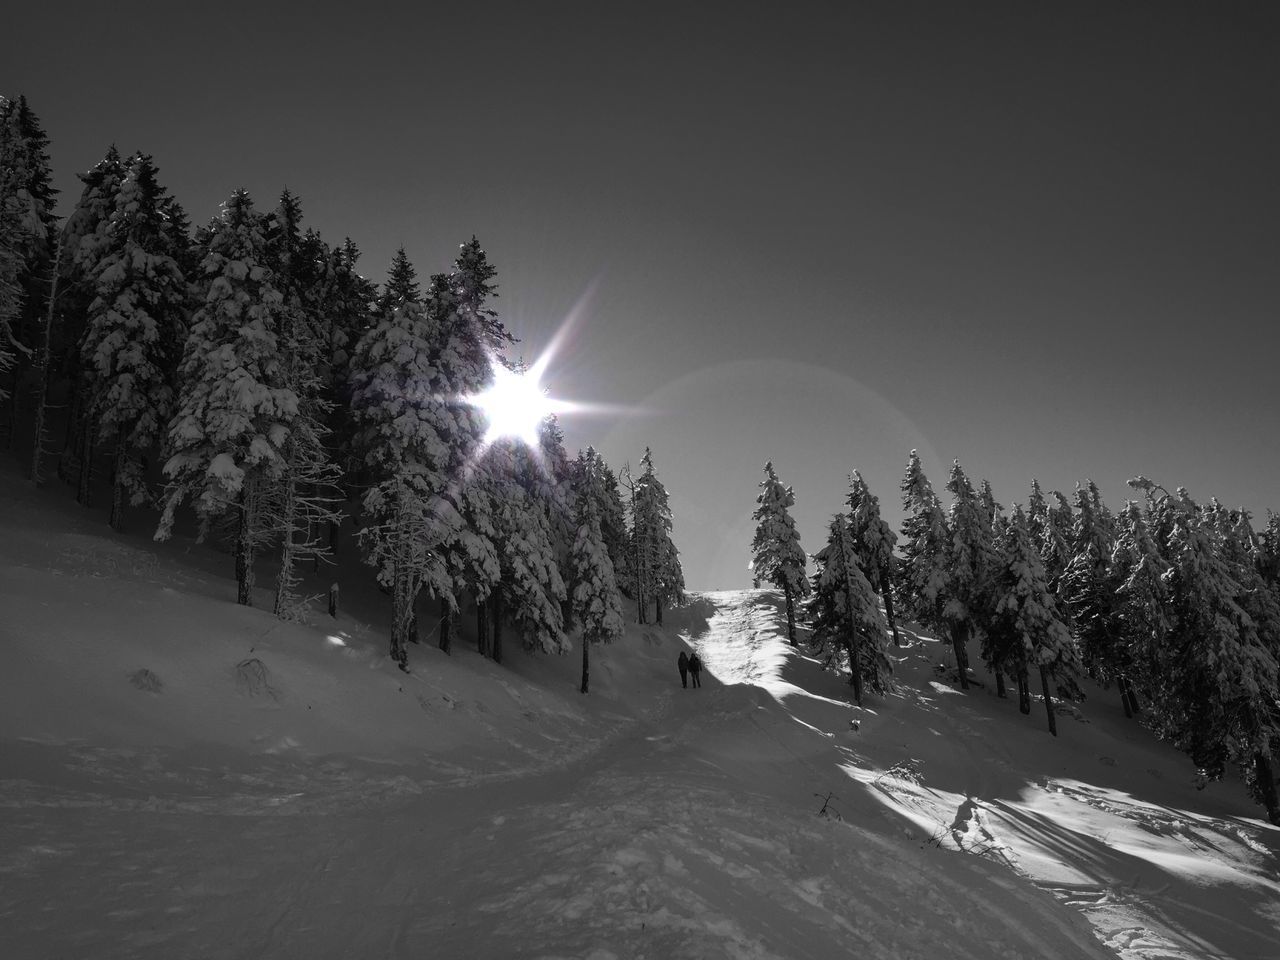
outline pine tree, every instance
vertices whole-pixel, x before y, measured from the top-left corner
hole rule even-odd
[[[368,562],[377,568],[380,582],[391,590],[393,607],[391,657],[406,669],[408,641],[416,597],[422,589],[456,609],[455,576],[447,559],[450,546],[467,528],[460,499],[468,461],[480,429],[478,412],[456,400],[459,383],[470,376],[462,369],[467,331],[455,325],[449,301],[433,297],[427,305],[403,299],[357,342],[352,364],[352,416],[361,433],[360,445],[373,484],[364,497],[362,538]]]
[[[46,256],[52,252],[57,226],[55,207],[58,190],[52,186],[52,168],[48,150],[50,141],[40,121],[24,95],[19,95],[16,100],[6,101],[0,96],[0,114],[21,144],[23,177],[21,185],[31,204],[29,211],[36,220],[31,226],[32,238]]]
[[[553,413],[538,425],[537,445],[534,451],[539,469],[533,472],[534,495],[544,505],[551,533],[553,550],[563,579],[567,582],[571,581],[570,556],[577,531],[577,465],[570,461],[563,440],[563,432],[556,417]],[[566,596],[563,606],[563,620],[566,631],[572,627],[573,613],[571,597]],[[600,509],[597,505],[597,521]]]
[[[1045,499],[1037,480],[1033,480],[1028,509],[1028,529],[1033,543],[1039,551],[1049,585],[1058,601],[1060,613],[1065,616],[1069,613],[1063,582],[1064,575],[1072,557],[1070,538],[1074,521],[1071,507],[1062,492],[1052,491],[1052,503]]]
[[[71,384],[71,402],[63,453],[59,460],[58,473],[60,478],[76,487],[77,501],[83,506],[90,507],[95,430],[90,412],[94,393],[94,370],[84,359],[82,349],[89,320],[89,309],[97,296],[96,278],[100,262],[110,251],[110,219],[121,182],[126,172],[124,162],[113,145],[100,162],[79,177],[84,184],[81,197],[62,228],[59,270],[61,331],[53,347]]]
[[[1085,488],[1077,487],[1075,516],[1069,539],[1070,559],[1063,574],[1062,591],[1071,612],[1070,621],[1079,646],[1084,667],[1093,678],[1107,685],[1117,683],[1126,716],[1133,716],[1133,699],[1130,695],[1129,680],[1132,665],[1128,645],[1124,642],[1119,613],[1121,582],[1112,562],[1117,536],[1115,521],[1103,503],[1096,485],[1090,480]]]
[[[600,520],[602,536],[614,568],[616,581],[621,592],[631,597],[629,585],[634,577],[631,568],[631,553],[626,518],[626,507],[622,498],[617,475],[597,453],[602,493]]]
[[[166,194],[161,203],[161,213],[171,252],[184,276],[191,278],[196,277],[199,271],[200,257],[200,248],[193,242],[191,224],[189,217],[183,207],[170,195]]]
[[[159,447],[174,410],[173,380],[185,335],[184,326],[188,285],[175,256],[163,211],[166,192],[158,182],[156,168],[149,155],[137,154],[127,161],[96,248],[89,279],[96,294],[88,309],[88,322],[81,345],[90,391],[88,415],[95,437],[114,448],[113,490],[110,525],[121,530],[125,503],[140,506],[151,500],[142,465],[143,454]]]
[[[23,95],[12,101],[0,97],[0,172],[0,202],[16,215],[16,221],[10,220],[10,228],[16,225],[18,231],[9,234],[9,240],[16,245],[23,261],[18,279],[24,306],[15,331],[18,339],[27,344],[36,342],[44,319],[48,284],[57,233],[57,218],[54,212],[57,190],[52,187],[52,173],[48,150],[49,140],[39,120]]]
[[[678,549],[669,535],[660,542],[655,590],[656,612],[656,623],[661,625],[664,605],[668,608],[684,604],[686,596],[686,586]]]
[[[601,462],[590,446],[576,464],[577,491],[576,532],[571,552],[572,603],[574,616],[580,628],[583,653],[581,692],[587,694],[589,686],[589,649],[594,644],[606,643],[621,637],[623,630],[620,598],[615,581],[613,567],[603,538],[599,520],[601,505],[605,498]]]
[[[636,572],[637,598],[641,611],[640,622],[645,623],[644,606],[646,601],[653,601],[656,623],[662,624],[663,603],[679,603],[683,597],[684,581],[677,550],[671,538],[672,522],[667,491],[656,475],[650,448],[646,448],[641,464],[642,473],[634,482],[632,501],[632,551]]]
[[[175,416],[169,426],[165,474],[169,479],[157,539],[169,537],[177,507],[191,497],[204,532],[212,521],[232,509],[237,519],[235,555],[239,604],[252,605],[256,553],[270,531],[264,527],[263,502],[287,468],[285,448],[299,413],[298,396],[288,384],[287,368],[281,356],[281,317],[284,302],[270,268],[265,219],[255,211],[247,193],[238,189],[227,202],[211,233],[201,272],[209,287],[204,303],[192,319],[180,369],[181,384]]]
[[[1232,569],[1230,548],[1211,510],[1201,509],[1182,488],[1173,496],[1140,477],[1137,484],[1147,491],[1149,524],[1158,536],[1169,567],[1164,578],[1168,586],[1169,628],[1162,644],[1150,651],[1149,676],[1158,710],[1147,711],[1147,721],[1157,734],[1187,752],[1206,778],[1219,779],[1229,762],[1238,764],[1256,777],[1255,795],[1269,805],[1268,817],[1280,823],[1280,809],[1275,805],[1271,764],[1272,747],[1280,736],[1280,718],[1275,703],[1280,671],[1275,652],[1242,602],[1249,590],[1236,576],[1245,573],[1243,562]],[[1265,598],[1254,598],[1249,601],[1266,623],[1274,614],[1264,608]]]
[[[282,299],[279,323],[284,382],[297,398],[298,409],[283,447],[284,466],[265,525],[280,537],[280,559],[273,610],[281,618],[292,617],[298,604],[296,563],[305,558],[319,559],[329,552],[316,531],[337,522],[341,515],[337,509],[339,470],[331,461],[325,441],[328,430],[325,424],[331,406],[322,394],[327,381],[322,370],[327,359],[325,322],[329,250],[315,231],[301,231],[302,210],[299,199],[285,189],[275,210],[267,219],[269,264]]]
[[[495,630],[491,638],[493,659],[501,663],[502,649],[500,626],[507,616],[520,627],[524,649],[552,653],[567,653],[569,648],[564,632],[562,604],[567,594],[556,556],[547,505],[535,492],[531,476],[540,468],[527,449],[510,439],[493,444],[486,455],[487,467],[496,492],[492,502],[502,578],[490,594]]]
[[[1269,510],[1267,523],[1258,538],[1257,560],[1260,574],[1265,582],[1274,589],[1280,590],[1280,516]]]
[[[25,297],[19,281],[25,269],[26,260],[21,249],[21,226],[20,208],[12,199],[15,189],[14,172],[4,154],[0,152],[0,378],[13,368],[19,357],[30,349],[17,340],[16,329],[20,323]],[[7,400],[11,394],[0,379],[0,400]]]
[[[326,360],[327,375],[324,398],[342,413],[349,404],[350,359],[356,343],[367,328],[373,316],[377,297],[373,284],[358,273],[357,266],[360,255],[358,247],[347,237],[342,245],[329,251],[322,304],[324,311],[323,324],[327,331],[328,353]]]
[[[838,513],[832,521],[826,546],[814,556],[817,570],[813,578],[813,596],[808,605],[812,643],[819,652],[825,651],[832,658],[842,649],[846,652],[855,701],[860,707],[865,686],[882,695],[889,687],[892,669],[887,657],[884,619],[874,591],[862,571],[863,564],[858,555],[844,515]]]
[[[446,546],[447,560],[460,589],[469,588],[476,597],[478,647],[497,662],[503,660],[503,624],[510,619],[520,628],[525,648],[564,653],[568,648],[563,629],[566,595],[560,570],[568,555],[567,505],[553,475],[538,469],[538,458],[545,456],[553,471],[564,472],[566,459],[556,427],[543,424],[538,457],[530,457],[530,452],[505,441],[483,450],[476,409],[465,405],[476,428],[466,441],[473,452],[467,456],[468,479],[462,488],[460,504],[465,527]],[[450,273],[433,275],[429,300],[433,313],[455,336],[450,378],[454,398],[482,393],[493,381],[492,365],[507,362],[490,348],[487,318],[497,317],[486,305],[496,272],[481,253],[479,260],[457,261]]]
[[[532,506],[517,478],[516,460],[493,447],[483,462],[476,462],[482,429],[480,412],[461,398],[479,392],[489,373],[476,322],[459,307],[450,276],[436,275],[425,303],[403,300],[358,341],[352,364],[352,416],[361,433],[361,445],[373,485],[364,498],[366,556],[393,597],[392,657],[404,668],[415,601],[421,589],[438,600],[450,615],[458,609],[457,592],[468,582],[499,628],[504,616],[503,599],[512,599],[512,615],[526,630],[527,642],[555,650],[564,646],[558,612],[564,589],[553,561],[548,569],[540,560],[546,541],[546,514]],[[495,631],[491,654],[501,659],[501,634]],[[512,581],[500,589],[499,578]],[[545,614],[554,605],[555,617]]]
[[[806,572],[806,556],[800,544],[800,537],[789,511],[795,504],[794,491],[779,481],[771,461],[765,464],[765,478],[761,483],[753,518],[757,523],[752,545],[752,568],[757,579],[767,581],[783,591],[786,609],[788,638],[792,645],[796,646],[795,623],[795,603],[809,595],[809,585]]]
[[[1117,583],[1116,610],[1117,627],[1120,635],[1118,644],[1125,652],[1128,663],[1126,714],[1138,713],[1137,687],[1149,692],[1155,688],[1153,674],[1160,650],[1170,630],[1168,581],[1164,577],[1169,568],[1148,528],[1146,517],[1138,504],[1130,501],[1117,518],[1117,534],[1109,565]]]
[[[441,541],[440,493],[448,486],[454,452],[441,437],[441,423],[449,414],[437,396],[432,342],[438,333],[420,304],[402,300],[356,343],[352,364],[352,417],[360,433],[359,443],[372,482],[363,499],[360,537],[368,563],[376,568],[379,582],[392,593],[390,656],[402,669],[407,670],[407,646],[416,598],[423,585],[435,584],[437,594],[450,594],[452,585],[440,554],[430,546]]]
[[[1280,592],[1267,578],[1268,557],[1263,538],[1254,531],[1249,514],[1244,510],[1225,510],[1215,502],[1207,520],[1217,531],[1219,553],[1241,590],[1237,597],[1238,603],[1253,623],[1262,652],[1280,667]],[[1250,739],[1253,754],[1237,749],[1233,756],[1254,799],[1264,806],[1272,823],[1280,826],[1280,801],[1274,769],[1274,756],[1280,745],[1280,696],[1268,695],[1264,689],[1250,708],[1258,713],[1257,723],[1262,732]]]
[[[1056,603],[1047,581],[1039,553],[1031,541],[1026,515],[1018,504],[1008,525],[1002,569],[997,574],[992,585],[994,603],[992,616],[998,635],[1011,641],[1000,660],[1015,670],[1019,685],[1020,705],[1024,713],[1029,712],[1028,670],[1034,668],[1039,672],[1050,734],[1057,735],[1056,722],[1049,679],[1065,677],[1078,668],[1078,655],[1070,634],[1058,613]]]
[[[901,532],[903,545],[898,580],[905,615],[929,629],[940,630],[947,628],[943,613],[949,576],[948,555],[950,536],[946,517],[939,500],[923,471],[917,451],[912,450],[906,472],[901,485],[903,508],[906,515]]]
[[[0,381],[0,400],[8,399],[8,435],[11,441],[21,399],[18,389],[24,369],[34,363],[38,354],[33,345],[41,339],[56,231],[53,205],[56,192],[52,187],[46,135],[23,95],[12,101],[0,96],[0,373],[12,372],[9,389]]]
[[[981,502],[957,461],[954,461],[947,488],[954,496],[947,527],[950,535],[947,554],[948,577],[943,592],[945,600],[941,614],[951,634],[962,689],[968,689],[968,664],[967,641],[987,624],[991,607],[991,585],[999,559],[994,546],[990,521],[985,517]]]
[[[396,252],[388,272],[388,280],[379,301],[379,310],[384,312],[404,303],[422,304],[422,297],[415,269],[407,257],[404,247],[399,247]]]
[[[508,332],[495,311],[487,305],[489,300],[497,297],[497,285],[492,283],[497,271],[490,263],[485,252],[474,236],[462,245],[451,275],[453,279],[453,291],[463,314],[480,329],[483,341],[492,352],[499,354],[510,344],[516,342],[516,338]]]
[[[342,245],[331,250],[324,271],[321,330],[328,344],[322,368],[320,396],[327,409],[325,442],[329,459],[339,468],[341,500],[350,501],[357,498],[361,477],[359,454],[353,442],[357,432],[351,418],[351,360],[356,344],[374,318],[377,291],[374,284],[359,274],[357,268],[360,252],[348,237]],[[338,547],[339,521],[330,522],[327,548],[332,554]]]
[[[897,561],[894,551],[897,539],[889,524],[881,518],[878,499],[870,490],[858,471],[854,470],[850,476],[850,490],[847,498],[850,534],[856,544],[858,555],[864,561],[863,572],[884,605],[886,619],[896,647],[902,645],[896,622],[893,599],[894,585],[893,571]]]

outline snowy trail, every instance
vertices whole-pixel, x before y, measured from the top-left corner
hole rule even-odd
[[[672,666],[670,686],[653,690],[652,710],[586,757],[537,774],[385,794],[361,803],[349,792],[314,809],[285,803],[277,813],[249,807],[239,815],[110,805],[10,808],[0,823],[0,849],[21,853],[0,857],[0,955],[8,957],[361,957],[820,958],[851,954],[874,958],[1107,957],[1078,916],[996,865],[929,846],[870,800],[841,800],[844,821],[816,817],[821,791],[853,796],[835,777],[851,708],[837,696],[809,693],[782,677],[796,663],[778,643],[776,611],[752,594],[717,595],[713,614],[688,632],[710,667],[703,690],[680,689]]]

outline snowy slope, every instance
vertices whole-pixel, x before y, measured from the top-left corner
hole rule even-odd
[[[778,637],[779,599],[765,592],[716,596],[726,613],[700,641],[714,670],[728,681],[762,685],[793,720],[832,740],[830,763],[844,776],[830,778],[845,816],[861,822],[886,814],[944,849],[962,850],[1007,867],[1086,916],[1101,940],[1125,958],[1280,958],[1280,830],[1268,824],[1237,781],[1204,785],[1185,756],[1153,739],[1136,722],[1124,719],[1117,695],[1086,684],[1089,700],[1060,706],[1058,739],[1047,734],[1042,704],[1035,702],[1030,718],[1019,715],[1015,701],[997,699],[992,679],[979,671],[979,685],[965,695],[947,681],[948,645],[917,636],[895,658],[899,693],[860,710],[843,704],[848,688],[833,676],[815,677],[816,663],[793,654]]]
[[[0,957],[990,957],[1107,957],[1104,938],[1125,957],[1276,956],[1276,836],[1229,784],[1195,791],[1188,764],[1093,700],[1056,742],[1009,703],[932,684],[938,647],[924,640],[902,652],[902,694],[854,711],[843,683],[781,642],[776,599],[764,591],[707,595],[592,656],[592,694],[577,694],[579,659],[510,655],[499,667],[465,644],[450,658],[425,645],[411,650],[411,677],[389,665],[377,627],[349,617],[297,626],[227,602],[234,590],[205,550],[118,537],[56,499],[0,477],[0,902]],[[701,649],[711,672],[703,690],[680,689],[673,661],[686,642]],[[817,816],[827,793],[839,818]]]

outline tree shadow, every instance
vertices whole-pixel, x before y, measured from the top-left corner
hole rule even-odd
[[[664,611],[664,626],[677,633],[684,635],[686,640],[695,641],[707,633],[710,620],[717,610],[715,603],[701,594],[689,594],[684,604]]]

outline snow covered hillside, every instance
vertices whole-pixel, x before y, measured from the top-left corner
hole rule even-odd
[[[408,677],[388,661],[376,603],[300,626],[236,605],[226,560],[202,548],[119,537],[61,502],[0,477],[0,958],[154,957],[925,958],[1271,957],[1280,955],[1279,831],[1266,825],[1235,783],[1197,789],[1189,762],[1125,720],[1104,692],[1062,715],[1058,739],[981,686],[960,696],[937,669],[944,647],[924,637],[895,653],[899,694],[853,709],[843,681],[783,642],[780,600],[767,590],[695,596],[661,628],[631,626],[623,640],[592,653],[592,693],[577,693],[579,660],[511,653],[500,667],[458,642],[451,658],[426,645],[413,648]],[[688,646],[698,649],[710,668],[703,689],[681,689],[674,660]]]

